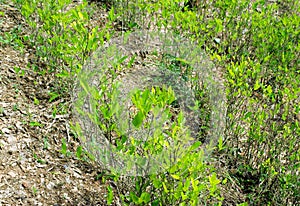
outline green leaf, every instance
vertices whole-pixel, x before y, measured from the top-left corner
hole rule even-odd
[[[63,70],[59,73],[55,75],[58,77],[66,78],[70,76],[69,72],[65,70]]]
[[[193,144],[190,148],[191,151],[196,149],[200,147],[199,146],[203,143],[199,142],[201,141],[197,141],[194,143]]]
[[[259,89],[260,87],[259,81],[257,79],[254,86],[254,89],[255,91]]]
[[[216,173],[211,173],[213,174],[209,177],[209,181],[212,186],[215,186],[221,182],[219,179],[217,179]]]
[[[143,113],[140,111],[135,115],[135,116],[132,122],[135,127],[139,128],[142,124],[145,117]]]
[[[149,95],[150,91],[151,90],[147,89],[142,93],[142,99],[143,105],[146,105]]]
[[[65,155],[67,154],[67,146],[65,138],[62,139],[61,152],[64,156]]]
[[[155,177],[157,176],[153,177],[152,181],[153,185],[156,189],[158,189],[162,187],[162,184],[161,179],[157,178]]]
[[[221,136],[218,140],[218,149],[219,151],[223,150],[223,139]]]
[[[35,96],[34,99],[34,103],[35,105],[39,105],[40,102],[39,101]]]
[[[139,202],[139,198],[131,191],[130,190],[130,194],[129,194],[131,199],[134,203],[138,203]]]
[[[128,57],[129,56],[125,56],[121,57],[118,61],[118,64],[122,64]]]
[[[55,92],[51,92],[49,93],[50,97],[50,98],[48,102],[51,102],[58,97],[59,97],[59,94]]]
[[[84,20],[84,18],[83,14],[79,11],[78,10],[78,15],[81,20]]]
[[[244,117],[245,119],[249,118],[252,114],[252,112],[247,112]]]
[[[222,32],[223,28],[222,21],[221,19],[217,19],[216,17],[215,21],[216,25],[215,30],[216,28],[216,32]]]
[[[184,193],[185,192],[189,189],[190,185],[190,178],[187,178],[185,182],[183,188]]]
[[[163,188],[165,193],[169,193],[169,191],[165,183],[163,182],[162,181]]]
[[[111,205],[113,200],[113,190],[112,189],[108,184],[107,189],[108,192],[107,197],[107,205]]]
[[[43,125],[38,122],[32,121],[34,122],[30,122],[29,125],[32,126],[40,126],[41,127]]]
[[[133,55],[130,59],[127,66],[129,68],[131,68],[135,60],[136,56],[137,55]]]
[[[146,203],[150,202],[150,197],[151,197],[149,193],[145,192],[144,191],[139,199],[140,199],[140,202]]]
[[[108,14],[108,17],[111,22],[113,22],[114,21],[116,17],[115,14],[114,7],[112,7]]]
[[[187,195],[182,192],[181,194],[182,198],[182,200],[186,200],[188,197],[188,195]]]
[[[171,174],[171,175],[174,179],[179,180],[180,178],[180,176],[175,174]]]
[[[76,156],[79,160],[81,158],[82,154],[82,146],[78,146],[76,152]]]
[[[267,94],[272,94],[272,87],[269,85],[268,84],[266,91],[269,93]]]

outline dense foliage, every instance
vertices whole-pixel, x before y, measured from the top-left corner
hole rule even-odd
[[[75,77],[79,74],[86,60],[97,47],[123,31],[134,31],[140,29],[167,29],[192,40],[208,54],[215,65],[222,72],[226,87],[227,98],[226,129],[208,162],[204,160],[202,150],[197,150],[201,143],[194,144],[191,149],[163,174],[123,179],[117,174],[109,174],[102,178],[112,177],[120,189],[118,193],[107,187],[107,203],[111,203],[115,196],[120,196],[124,204],[147,205],[220,205],[224,204],[257,205],[296,205],[300,198],[299,171],[300,103],[300,59],[300,3],[296,0],[277,1],[251,0],[194,1],[172,0],[163,0],[153,1],[147,0],[98,2],[98,6],[106,7],[107,15],[104,22],[95,26],[90,23],[97,4],[85,0],[79,6],[71,7],[72,0],[13,0],[32,30],[31,35],[23,36],[16,30],[0,39],[1,43],[9,44],[21,50],[26,46],[35,49],[36,60],[29,66],[41,75],[55,72],[58,84],[53,86],[49,101],[70,95]],[[151,107],[145,108],[145,99],[152,100],[149,104],[167,106],[172,95],[172,89],[158,90],[156,89],[136,92],[134,101],[140,112],[134,118],[134,124],[139,127]],[[102,90],[106,100],[99,105],[104,120],[98,125],[109,135],[114,132],[112,107],[114,98],[113,93],[104,93],[110,88],[107,81],[103,81]],[[180,114],[170,130],[176,136],[184,127]],[[154,145],[143,145],[152,152],[162,149]],[[241,198],[231,197],[231,191],[238,191],[233,188],[238,188]],[[76,156],[81,159],[84,155],[82,149],[78,147]],[[199,99],[205,96],[205,90],[198,90]],[[66,153],[67,146],[64,140],[61,151]],[[110,76],[117,75],[118,70],[112,69]],[[201,108],[209,109],[209,105],[202,104]],[[132,143],[131,148],[132,153],[136,151]],[[158,98],[152,97],[159,93]],[[86,152],[91,159],[94,157]],[[54,111],[55,115],[61,111]],[[79,131],[75,124],[75,131]],[[125,140],[121,139],[119,145]]]

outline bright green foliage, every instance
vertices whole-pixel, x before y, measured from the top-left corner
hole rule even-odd
[[[184,145],[190,138],[184,126],[184,114],[181,112],[174,117],[172,105],[176,99],[176,95],[171,87],[154,87],[147,89],[134,91],[131,95],[132,111],[131,120],[120,122],[127,125],[123,129],[118,120],[124,118],[121,104],[115,104],[119,98],[117,81],[109,86],[103,85],[97,92],[95,88],[87,84],[88,80],[82,77],[83,98],[87,92],[92,94],[92,103],[93,107],[92,111],[97,111],[96,115],[88,114],[90,119],[98,125],[112,145],[115,145],[115,153],[119,153],[123,158],[128,159],[132,157],[149,157],[162,156],[161,166],[158,174],[150,169],[144,171],[145,176],[132,177],[134,184],[130,186],[131,189],[128,195],[123,196],[124,203],[131,202],[137,205],[143,205],[147,204],[158,205],[172,205],[176,204],[189,205],[195,205],[204,204],[207,202],[222,202],[218,187],[220,181],[212,169],[204,161],[204,153],[200,148],[201,142],[196,141],[190,146]],[[146,131],[140,140],[129,135],[136,133],[131,130],[138,131]],[[132,163],[143,167],[146,162],[142,160]],[[167,127],[160,125],[156,128],[155,124],[169,122]],[[106,78],[103,75],[99,82],[105,82]],[[133,132],[126,136],[128,128]],[[118,184],[123,184],[121,180],[116,179]],[[117,138],[111,134],[118,134]],[[77,112],[84,114],[82,110]],[[157,122],[152,120],[159,118]],[[167,134],[170,139],[166,138]]]
[[[300,30],[299,5],[298,1],[281,2],[280,4],[258,1],[251,3],[245,0],[237,1],[210,1],[200,5],[199,11],[176,12],[176,27],[180,24],[182,28],[189,30],[192,38],[196,37],[200,44],[205,46],[217,65],[223,66],[226,70],[228,109],[228,129],[226,139],[227,154],[236,164],[238,172],[232,175],[238,177],[241,185],[249,196],[249,204],[283,204],[288,200],[294,203],[299,195],[299,180],[296,176],[299,159],[299,121],[296,117],[299,112],[299,84],[300,80],[299,67],[299,34]],[[209,4],[210,16],[204,15]],[[257,182],[251,181],[257,178]],[[241,152],[233,152],[237,150]]]
[[[203,161],[203,152],[196,152],[200,144],[196,142],[184,156],[169,168],[168,168],[164,174],[157,174],[144,177],[138,177],[134,178],[137,185],[136,184],[135,190],[130,193],[129,197],[125,196],[124,198],[139,205],[146,203],[151,203],[150,205],[201,205],[206,204],[209,202],[221,202],[222,200],[218,192],[217,186],[221,182],[216,177],[216,173],[209,174],[209,169]],[[147,187],[146,200],[143,192]]]
[[[25,1],[14,0],[15,3],[31,28],[32,32],[22,38],[23,42],[14,34],[6,37],[4,41],[14,45],[23,46],[24,43],[35,50],[35,59],[30,67],[41,74],[51,73],[55,73],[58,78],[56,86],[50,89],[59,96],[65,96],[72,88],[72,83],[74,75],[80,71],[83,64],[86,59],[99,45],[103,43],[105,38],[109,39],[108,30],[111,26],[108,24],[99,31],[99,26],[91,27],[89,22],[92,11],[89,9],[87,0],[73,8],[69,8],[72,0],[58,0],[54,1],[44,0],[23,0]],[[50,101],[54,100],[52,95]]]
[[[68,5],[73,1],[69,0],[47,1],[44,0],[32,1],[16,1],[15,1],[20,8],[23,15],[26,19],[34,32],[29,36],[26,37],[27,41],[33,46],[37,48],[36,54],[43,62],[47,62],[47,66],[49,70],[59,72],[59,75],[65,75],[69,73],[73,74],[76,68],[76,64],[82,64],[89,53],[97,48],[97,42],[103,39],[104,34],[98,32],[98,26],[90,29],[87,26],[89,22],[89,12],[87,9],[87,3],[85,0],[83,4],[71,9],[67,9]],[[74,61],[74,56],[78,58],[78,62]],[[66,66],[70,67],[66,74]],[[61,68],[57,69],[59,65]]]
[[[154,21],[159,29],[169,26],[175,31],[196,41],[210,54],[217,66],[222,67],[226,70],[228,109],[228,128],[225,139],[219,142],[222,153],[226,152],[230,162],[235,162],[231,167],[237,168],[237,172],[231,174],[238,182],[248,196],[249,204],[285,204],[286,202],[295,203],[299,196],[299,144],[299,88],[300,81],[299,66],[300,46],[299,48],[300,22],[299,14],[300,8],[299,1],[292,0],[275,2],[240,0],[228,0],[224,1],[209,1],[201,2],[198,8],[188,9],[178,7],[178,1],[160,1],[150,4],[148,10],[155,11],[161,11]],[[165,192],[170,191],[167,187],[161,184]]]
[[[155,111],[157,111],[162,108],[164,108],[168,105],[171,105],[175,100],[175,95],[173,90],[172,90],[170,86],[167,90],[164,87],[162,90],[159,88],[152,88],[150,92],[149,88],[142,92],[138,90],[132,97],[132,101],[135,106],[138,110],[138,111],[134,118],[133,117],[133,122],[134,126],[138,127],[142,125],[143,121],[152,108],[155,116],[157,115]]]
[[[146,29],[151,27],[158,30],[167,28],[196,42],[210,55],[217,68],[222,68],[223,76],[226,82],[227,107],[227,128],[224,139],[220,137],[215,159],[225,162],[221,169],[233,168],[227,171],[228,179],[221,181],[226,186],[237,185],[246,197],[242,200],[236,200],[236,205],[275,205],[296,204],[299,199],[299,166],[300,108],[299,104],[300,88],[299,58],[300,54],[300,17],[300,4],[298,0],[277,1],[223,0],[211,1],[203,1],[195,8],[184,8],[178,5],[188,1],[170,0],[147,1],[142,0],[130,1],[113,1],[114,7],[108,13],[108,20],[102,28],[88,28],[90,17],[87,1],[74,8],[66,9],[71,0],[58,0],[54,1],[44,0],[14,0],[33,32],[28,36],[20,37],[20,27],[0,38],[0,42],[22,48],[26,43],[36,49],[36,64],[46,63],[45,67],[31,66],[42,74],[49,72],[55,72],[59,78],[71,77],[79,72],[85,60],[98,46],[113,35],[113,26],[116,22],[121,21],[122,30]],[[198,148],[200,143],[196,143],[170,167],[166,167],[166,173],[144,177],[133,177],[134,185],[128,195],[123,196],[124,203],[131,202],[136,205],[212,205],[224,202],[219,191],[221,172],[208,165],[203,159],[203,155]],[[115,123],[116,116],[120,115],[121,108],[117,103],[118,97],[117,88],[107,76],[102,76],[100,88],[89,88],[82,80],[81,85],[85,92],[90,92],[97,102],[93,105],[99,116],[89,115],[111,141],[113,131],[120,137],[116,143],[118,151],[127,151],[137,154],[137,146],[152,154],[159,152],[168,144],[159,131],[151,141],[158,144],[143,144],[122,134]],[[136,128],[147,127],[146,118],[149,113],[154,113],[164,107],[166,117],[170,117],[167,105],[173,102],[173,93],[169,89],[161,90],[152,90],[139,91],[131,98],[137,110],[131,122]],[[169,134],[175,139],[184,129],[181,123],[183,117],[179,115],[177,120],[170,128]],[[51,93],[50,101],[56,100],[62,92],[56,90]],[[111,203],[115,194],[108,188],[107,202]],[[118,65],[111,69],[110,75],[116,78]],[[67,154],[66,142],[63,140],[61,153]],[[172,64],[168,68],[176,72],[177,67]],[[76,155],[81,156],[81,148]],[[199,96],[205,96],[202,92]]]

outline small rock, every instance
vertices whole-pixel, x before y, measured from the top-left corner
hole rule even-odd
[[[1,131],[3,132],[1,133],[10,134],[11,131],[7,128],[3,128]]]
[[[53,182],[49,182],[46,187],[50,190],[54,188],[55,184]]]
[[[17,141],[16,137],[12,135],[8,135],[7,138],[8,136],[7,141],[10,145],[11,144],[16,142]]]
[[[9,175],[13,178],[14,178],[18,175],[13,171],[9,171],[8,174]]]

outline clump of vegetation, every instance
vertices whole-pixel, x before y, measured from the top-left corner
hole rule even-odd
[[[118,194],[109,187],[107,203],[112,203],[114,195],[119,195],[125,204],[148,205],[197,205],[208,204],[275,205],[295,205],[299,199],[299,163],[300,109],[299,105],[300,87],[299,61],[300,51],[299,43],[300,21],[299,16],[300,4],[297,0],[281,1],[263,1],[237,0],[193,2],[176,0],[172,1],[160,0],[155,2],[151,1],[113,1],[103,24],[95,27],[90,24],[93,8],[86,0],[81,5],[71,8],[71,0],[46,1],[48,0],[26,1],[13,0],[32,29],[32,35],[19,37],[19,31],[1,38],[1,42],[8,43],[18,47],[28,46],[34,49],[37,58],[30,66],[42,75],[55,72],[58,84],[53,88],[51,100],[59,98],[67,92],[71,93],[72,83],[81,70],[82,66],[94,50],[119,32],[147,29],[168,30],[190,39],[206,52],[214,62],[226,84],[226,94],[227,98],[226,129],[225,134],[220,138],[209,163],[205,161],[199,142],[191,146],[189,151],[184,153],[172,167],[166,168],[166,172],[154,175],[132,177],[127,188],[122,188],[122,178],[117,174],[113,174],[120,189]],[[98,105],[105,120],[100,126],[102,130],[109,133],[116,132],[113,119],[117,111],[115,94],[111,91],[112,80],[107,78],[100,80],[102,93],[92,87],[88,88],[82,84],[84,90],[93,94],[95,99],[101,99],[101,95],[106,95],[103,102]],[[137,103],[143,102],[143,98],[136,98],[136,103],[140,110],[134,115],[134,124],[139,128],[145,115],[146,105]],[[175,137],[179,138],[177,131],[184,130],[179,116],[171,130]],[[233,199],[226,191],[238,191],[232,187],[237,187],[240,192],[238,199]],[[112,69],[109,77],[118,75],[118,63]],[[198,97],[206,97],[205,91],[199,90]],[[131,142],[131,152],[136,152],[135,143]],[[116,144],[121,148],[124,142],[121,138]],[[149,150],[155,153],[158,148],[153,146]],[[151,93],[151,91],[142,91],[142,96]],[[82,155],[79,147],[77,157]],[[200,108],[208,109],[205,104]],[[166,144],[166,140],[162,140],[162,145]],[[143,145],[144,149],[151,146]],[[64,152],[67,144],[64,142]],[[169,98],[169,94],[163,93]]]

